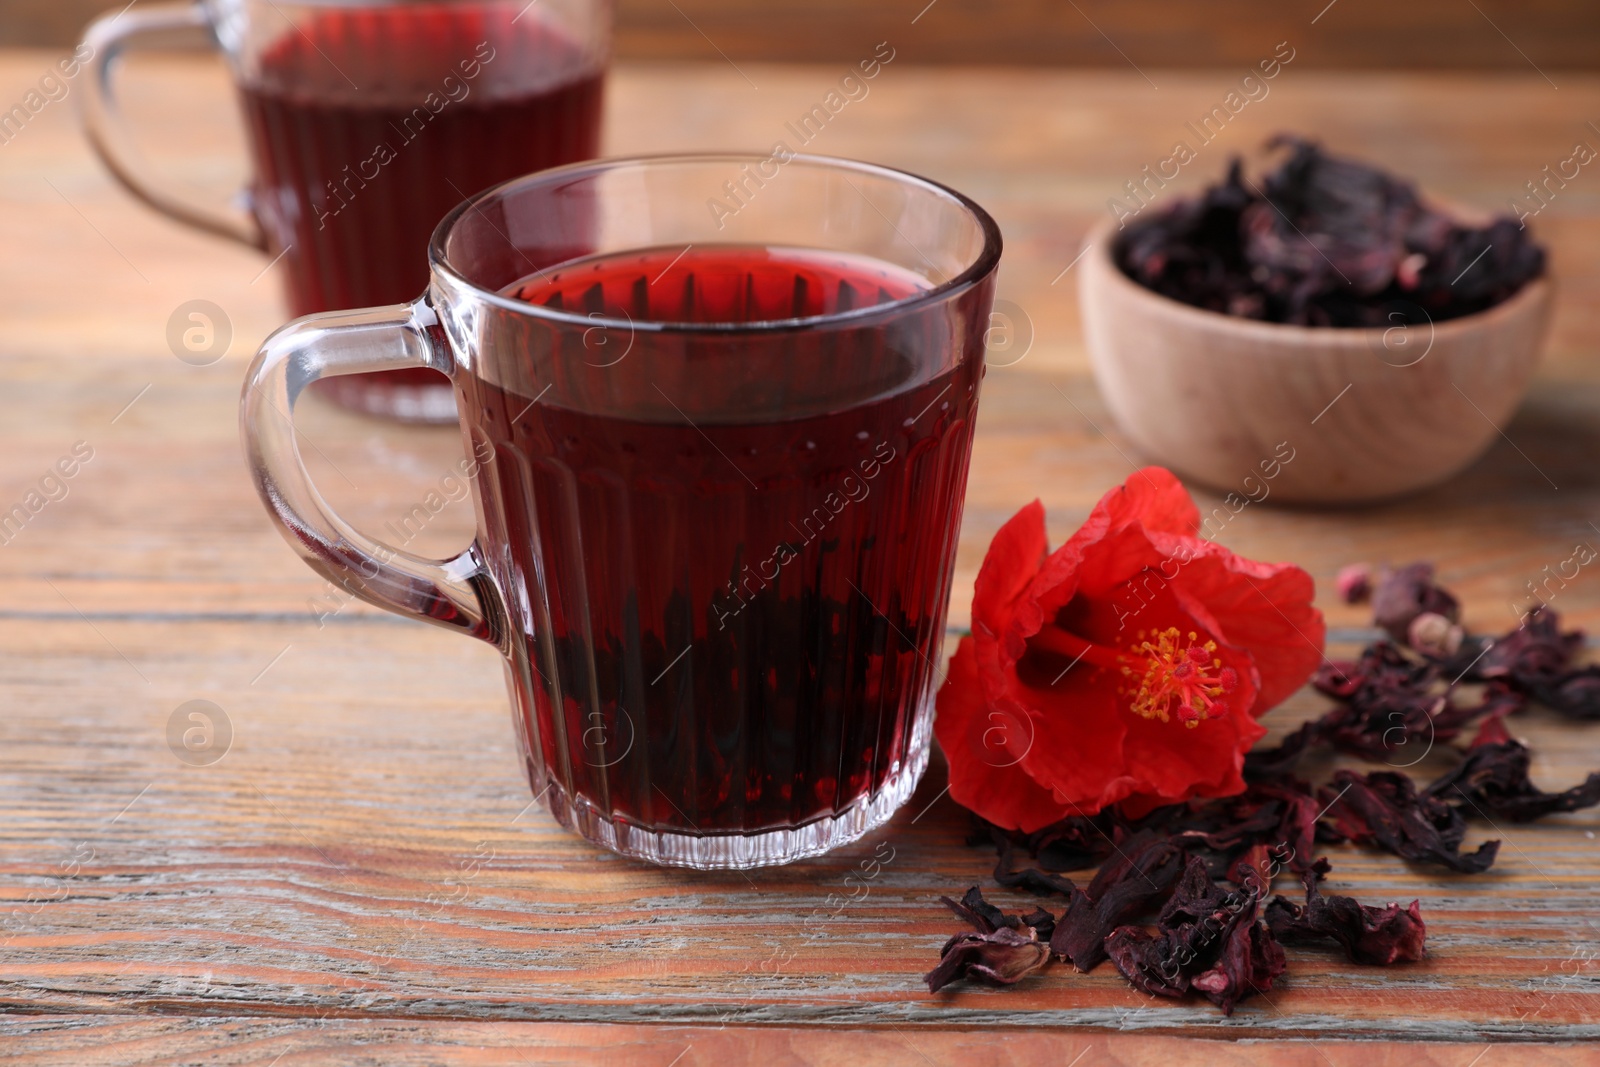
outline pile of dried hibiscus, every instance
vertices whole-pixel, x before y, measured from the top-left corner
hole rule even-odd
[[[1059,959],[1087,972],[1108,958],[1134,986],[1151,994],[1177,998],[1196,990],[1227,1012],[1250,994],[1269,991],[1287,966],[1282,943],[1333,941],[1355,963],[1384,965],[1422,958],[1426,931],[1419,903],[1373,907],[1318,889],[1331,864],[1312,856],[1319,843],[1351,842],[1390,852],[1409,862],[1479,874],[1495,862],[1498,840],[1462,852],[1468,819],[1523,821],[1600,804],[1600,772],[1566,792],[1544,793],[1529,780],[1529,750],[1509,734],[1504,720],[1535,702],[1571,719],[1600,720],[1600,669],[1572,663],[1583,641],[1581,632],[1561,633],[1557,615],[1547,607],[1528,613],[1521,625],[1496,639],[1468,634],[1460,625],[1458,600],[1434,582],[1430,565],[1415,564],[1375,576],[1365,567],[1346,568],[1338,585],[1347,602],[1372,601],[1376,623],[1388,634],[1351,662],[1324,663],[1312,684],[1339,703],[1271,749],[1252,751],[1245,760],[1246,789],[1234,796],[1168,805],[1131,819],[1112,806],[1092,816],[1067,818],[1030,834],[1004,830],[977,818],[974,843],[989,842],[999,851],[993,879],[1004,888],[1066,899],[1065,910],[1007,915],[972,886],[960,901],[943,900],[973,931],[951,937],[926,981],[933,992],[961,978],[1007,986]],[[1318,747],[1377,761],[1453,740],[1475,721],[1478,729],[1455,767],[1421,788],[1403,770],[1335,771],[1328,782],[1315,787],[1294,775],[1302,756]],[[1285,869],[1301,877],[1304,901],[1267,897],[1274,876]],[[1061,873],[1098,866],[1098,873],[1082,889]],[[1459,700],[1465,686],[1479,688],[1473,701]]]
[[[1144,286],[1183,303],[1240,317],[1298,325],[1383,328],[1455,318],[1494,307],[1544,272],[1544,253],[1515,218],[1501,217],[1484,227],[1465,226],[1422,201],[1412,185],[1359,162],[1328,155],[1311,141],[1280,135],[1268,147],[1288,146],[1288,158],[1258,185],[1244,177],[1237,158],[1223,182],[1148,219],[1129,224],[1113,252],[1121,271]]]

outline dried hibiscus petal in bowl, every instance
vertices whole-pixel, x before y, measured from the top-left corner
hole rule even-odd
[[[1129,224],[1113,252],[1119,268],[1142,286],[1186,304],[1245,318],[1299,325],[1362,328],[1438,322],[1479,312],[1504,301],[1545,271],[1545,253],[1515,219],[1500,216],[1481,228],[1461,223],[1423,200],[1413,185],[1363,163],[1327,154],[1316,142],[1287,135],[1272,139],[1268,147],[1288,149],[1284,162],[1257,182],[1247,177],[1236,159],[1224,181],[1147,219]]]

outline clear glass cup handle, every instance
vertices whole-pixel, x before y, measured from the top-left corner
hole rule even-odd
[[[204,231],[241,242],[249,247],[266,250],[265,238],[254,216],[234,213],[166,191],[145,176],[143,161],[123,126],[111,84],[112,69],[124,51],[142,38],[172,36],[175,31],[199,31],[215,42],[211,19],[201,3],[156,5],[146,8],[128,8],[99,17],[86,30],[83,43],[91,49],[79,108],[90,144],[114,176],[133,194],[163,214]]]
[[[478,541],[450,560],[431,560],[396,549],[361,534],[334,513],[311,482],[299,451],[293,423],[294,406],[307,387],[322,377],[422,367],[450,373],[452,361],[434,311],[424,297],[411,304],[306,316],[279,329],[264,341],[247,375],[241,402],[241,434],[251,473],[261,497],[287,540],[314,571],[351,593],[382,608],[472,635],[503,648],[506,631],[503,599],[484,565]]]

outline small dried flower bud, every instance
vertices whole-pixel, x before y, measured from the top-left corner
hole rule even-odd
[[[1359,604],[1368,600],[1373,590],[1373,567],[1366,563],[1355,563],[1344,567],[1338,572],[1336,583],[1339,594],[1345,604]]]
[[[1441,657],[1452,656],[1459,650],[1465,635],[1462,627],[1439,614],[1424,611],[1409,624],[1408,644],[1417,651]]]
[[[1420,614],[1435,613],[1454,623],[1460,619],[1459,602],[1445,589],[1435,583],[1433,566],[1425,562],[1417,562],[1392,570],[1385,570],[1376,580],[1371,595],[1375,623],[1399,643],[1411,644],[1410,627]]]
[[[1402,290],[1409,291],[1416,289],[1420,282],[1422,272],[1428,261],[1428,257],[1422,253],[1418,252],[1406,256],[1398,264],[1396,270],[1396,281]]]

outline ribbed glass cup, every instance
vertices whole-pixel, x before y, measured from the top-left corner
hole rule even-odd
[[[378,573],[361,575],[344,528],[319,551],[298,512],[284,519],[308,559],[356,577],[368,599],[488,638],[502,650],[529,784],[561,822],[606,848],[659,863],[705,868],[771,865],[822,852],[883,823],[910,794],[927,763],[932,710],[1000,240],[992,220],[971,201],[934,183],[878,166],[786,154],[772,157],[711,156],[609,161],[544,172],[491,190],[448,215],[433,239],[429,297],[390,319],[394,351],[450,374],[474,468],[480,532],[470,552],[422,574],[393,549],[355,545],[378,559]],[[319,331],[276,347],[327,351],[347,336],[374,370],[375,324],[316,316],[291,329]],[[259,449],[265,499],[282,501],[268,442]],[[253,407],[246,392],[246,428],[272,416],[266,398]],[[272,371],[255,375],[270,399]]]

